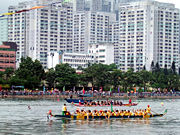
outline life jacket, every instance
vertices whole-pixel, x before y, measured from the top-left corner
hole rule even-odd
[[[120,112],[120,116],[124,116],[124,113],[122,112]]]
[[[129,116],[130,114],[131,113],[127,112],[126,111],[125,116]]]
[[[120,115],[118,111],[116,114],[116,116],[119,116]]]
[[[103,113],[103,116],[107,116],[107,113]]]
[[[63,106],[63,111],[67,111],[67,107],[65,106]]]
[[[135,116],[138,116],[138,112],[135,112]]]
[[[141,112],[140,110],[138,113],[139,116],[142,116],[143,114],[142,110]]]
[[[77,116],[80,116],[81,115],[78,111],[77,114]]]
[[[114,112],[112,112],[112,116],[116,116],[116,113]]]
[[[109,112],[107,112],[107,116],[111,116],[111,113]]]
[[[95,116],[99,116],[99,113],[97,112],[96,111]]]
[[[151,109],[150,107],[147,107],[147,113],[150,113]]]

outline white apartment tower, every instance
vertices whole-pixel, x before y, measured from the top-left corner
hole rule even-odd
[[[88,44],[91,43],[108,42],[110,41],[109,32],[109,27],[111,22],[115,22],[115,18],[116,18],[114,13],[97,12],[85,11],[83,12],[78,12],[74,14],[73,19],[73,28],[74,46],[74,52],[77,53],[87,53],[88,49]]]
[[[120,35],[120,64],[120,69],[127,71],[128,68],[134,68],[136,72],[144,67],[145,65],[147,70],[150,70],[151,65],[152,61],[155,63],[159,63],[160,67],[164,67],[166,64],[169,68],[171,66],[173,61],[176,63],[176,68],[178,68],[179,41],[179,9],[175,8],[174,4],[160,3],[161,2],[150,1],[138,2],[134,2],[130,3],[122,4],[119,9]]]
[[[8,41],[8,18],[6,17],[2,17],[4,18],[0,18],[0,44],[1,46],[3,42]]]
[[[73,52],[73,31],[72,26],[73,20],[72,22],[73,16],[73,7],[71,3],[62,3],[58,0],[32,0],[34,1],[23,2],[18,4],[20,5],[16,6],[10,6],[9,8],[9,12],[13,12],[34,7],[35,6],[43,6],[45,5],[46,7],[16,14],[13,15],[8,18],[8,23],[9,27],[8,32],[8,39],[9,41],[16,42],[18,46],[17,57],[17,61],[19,61],[21,57],[25,57],[28,56],[32,58],[33,59],[38,59],[45,68],[47,67],[47,53],[49,52],[60,51]]]
[[[107,43],[93,43],[88,45],[88,54],[94,56],[94,62],[97,63],[105,64],[109,65],[114,63],[114,44],[112,43],[105,42]]]
[[[109,42],[110,42],[114,44],[114,63],[117,65],[119,65],[119,60],[120,58],[119,53],[120,55],[119,41],[120,41],[119,37],[119,33],[120,27],[119,26],[119,22],[112,22],[111,24],[110,22],[109,29]]]

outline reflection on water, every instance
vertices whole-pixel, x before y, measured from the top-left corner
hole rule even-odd
[[[116,109],[127,109],[131,110],[134,109],[145,108],[149,103],[153,111],[162,113],[164,109],[168,108],[168,113],[164,117],[145,119],[120,119],[106,120],[108,119],[102,120],[71,120],[67,119],[55,120],[47,120],[46,113],[51,109],[54,114],[59,114],[64,103],[64,101],[56,102],[58,101],[46,100],[2,100],[0,98],[0,135],[13,134],[18,134],[29,135],[33,134],[40,135],[44,134],[49,135],[54,135],[58,134],[67,135],[87,135],[91,134],[94,135],[119,135],[123,134],[132,135],[130,134],[137,135],[170,135],[168,134],[176,135],[180,134],[180,120],[178,112],[180,111],[180,100],[176,99],[175,101],[163,100],[165,106],[161,106],[162,100],[142,100],[138,106],[134,107],[121,107]],[[68,104],[67,108],[72,112],[77,108]],[[87,108],[88,109],[100,109],[98,108]],[[28,108],[28,105],[30,105],[31,109]],[[82,108],[83,109],[87,110],[86,108]],[[105,109],[110,109],[108,108],[102,108]]]

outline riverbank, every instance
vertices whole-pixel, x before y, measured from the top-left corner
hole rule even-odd
[[[152,99],[180,99],[180,96],[179,95],[163,96],[159,95],[158,97],[158,95],[154,96],[132,96],[125,95],[121,96],[101,96],[87,97],[83,99],[101,100],[114,99],[130,99],[128,98],[135,99],[145,99],[143,98]],[[0,98],[9,99],[30,99],[34,100],[49,99],[62,100],[66,98],[69,98],[69,96],[65,95],[6,95],[2,96],[1,94]],[[75,96],[72,97],[75,98],[79,98],[80,100],[80,97],[79,97],[75,95]]]

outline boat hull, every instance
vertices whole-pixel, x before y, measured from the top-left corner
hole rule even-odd
[[[55,118],[60,119],[65,119],[63,118],[68,119],[73,119],[75,120],[78,119],[76,120],[80,119],[129,119],[144,118],[159,117],[161,117],[165,115],[163,114],[155,114],[153,115],[139,116],[111,116],[108,118],[108,116],[88,116],[90,117],[85,116],[81,117],[83,116],[79,116],[73,115],[75,116],[71,115],[54,115]]]

